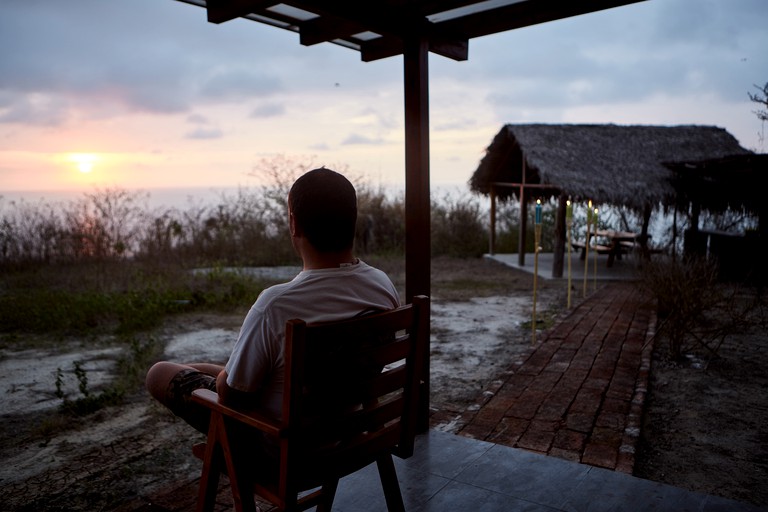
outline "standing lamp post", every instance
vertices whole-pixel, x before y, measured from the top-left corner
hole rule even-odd
[[[588,203],[587,214],[586,230],[585,253],[585,260],[583,282],[583,297],[587,297],[587,282],[589,266],[589,257],[590,235],[590,227],[592,219],[592,202],[590,199]]]
[[[597,248],[594,252],[593,280],[593,291],[596,291],[597,287],[596,280],[597,282],[597,259],[598,253]],[[598,224],[598,209],[595,207],[594,212],[593,221],[595,238],[597,236]]]
[[[536,201],[535,212],[535,223],[534,228],[535,240],[533,290],[532,328],[532,344],[535,344],[536,340],[536,333],[537,319],[536,315],[537,295],[538,260],[540,240],[541,238],[541,201],[540,199]]]
[[[571,236],[573,217],[573,207],[571,202],[569,199],[566,203],[566,220],[567,242],[567,262],[568,272],[567,289],[567,308],[570,309],[571,305],[572,272],[571,269],[571,254],[572,244]]]

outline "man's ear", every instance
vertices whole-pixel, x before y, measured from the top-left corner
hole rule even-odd
[[[295,216],[291,213],[289,213],[289,217],[290,233],[292,237],[302,236],[301,235],[301,231],[296,221]]]

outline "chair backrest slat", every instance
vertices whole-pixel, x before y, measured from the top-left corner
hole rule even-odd
[[[313,466],[312,457],[331,458],[338,464],[353,464],[352,460],[344,461],[345,457],[368,461],[375,452],[401,444],[406,454],[413,441],[414,412],[420,373],[418,362],[426,350],[428,333],[418,321],[428,321],[428,299],[419,297],[411,304],[391,311],[378,313],[345,321],[325,324],[309,324],[296,320],[289,321],[286,327],[284,421],[290,433],[284,443],[291,443],[291,436],[300,448],[292,451],[302,462],[299,466]]]
[[[382,397],[403,389],[407,381],[407,369],[404,364],[390,370],[386,370],[370,378],[358,380],[352,383],[346,379],[336,379],[306,389],[303,398],[305,402],[305,411],[313,404],[319,404],[312,413],[307,410],[306,414],[336,414],[336,410],[330,409],[331,402],[341,410],[346,410],[374,397]],[[333,397],[332,401],[329,397]]]
[[[319,422],[309,422],[296,431],[297,437],[301,437],[303,449],[310,454],[313,449],[324,450],[330,445],[338,446],[351,443],[358,439],[364,439],[374,432],[386,427],[393,427],[399,429],[400,418],[403,413],[404,400],[401,396],[392,398],[367,409],[362,409],[346,415]]]

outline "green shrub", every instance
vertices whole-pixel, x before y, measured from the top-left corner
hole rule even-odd
[[[251,304],[267,284],[246,274],[220,271],[198,274],[178,268],[154,266],[128,261],[96,272],[93,264],[85,264],[63,268],[52,267],[43,271],[38,269],[19,271],[4,276],[4,292],[0,294],[0,332],[8,333],[19,332],[70,334],[97,333],[130,333],[149,330],[158,326],[167,315],[199,308],[227,310]]]
[[[488,249],[488,234],[487,221],[483,219],[479,203],[466,198],[453,200],[447,197],[441,201],[432,203],[431,214],[431,240],[433,256],[474,257],[482,256]]]
[[[659,324],[659,334],[668,342],[668,356],[677,361],[683,356],[687,348],[686,341],[696,337],[702,326],[707,325],[706,315],[723,303],[724,297],[721,289],[717,282],[717,269],[715,265],[702,259],[671,260],[658,258],[643,264],[640,286],[651,294],[657,301]]]

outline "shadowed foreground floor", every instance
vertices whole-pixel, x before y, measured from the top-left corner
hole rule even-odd
[[[395,460],[406,509],[412,512],[462,510],[497,512],[508,511],[633,511],[637,512],[652,511],[725,511],[742,512],[762,510],[754,506],[636,478],[626,474],[478,440],[431,430],[418,438],[415,455],[408,460]],[[387,511],[375,464],[341,481],[333,510],[374,512]],[[129,510],[146,512],[193,511],[197,487],[196,481],[181,484],[162,495],[151,497],[143,504]],[[226,484],[222,486],[217,510],[231,510],[231,502]]]
[[[580,302],[568,316],[541,338],[526,360],[509,368],[468,410],[459,415],[433,413],[430,431],[418,437],[415,455],[409,459],[395,461],[406,508],[410,511],[444,511],[448,510],[501,511],[759,511],[758,507],[722,498],[689,491],[631,476],[648,379],[654,318],[649,302],[630,283],[610,283]],[[375,464],[341,481],[333,510],[374,512],[387,510]],[[171,482],[163,491],[143,499],[122,510],[149,512],[194,511],[198,481]],[[219,491],[218,511],[233,509],[225,477]],[[262,510],[271,510],[268,504],[262,504]]]

